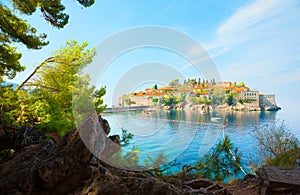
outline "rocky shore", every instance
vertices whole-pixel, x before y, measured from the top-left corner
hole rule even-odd
[[[174,176],[169,176],[155,177],[148,174],[144,171],[126,171],[122,169],[114,167],[96,158],[87,148],[81,139],[79,131],[75,129],[68,133],[56,143],[51,140],[41,143],[27,146],[21,150],[12,158],[7,160],[0,165],[0,193],[3,194],[103,194],[240,194],[252,194],[293,193],[299,193],[300,185],[298,170],[284,168],[270,167],[264,167],[258,170],[256,175],[247,175],[244,179],[238,180],[233,180],[228,184],[220,182],[213,182],[195,175],[187,175],[184,171]],[[95,125],[95,122],[100,121],[101,126],[106,135],[108,134],[110,129],[107,121],[95,115],[83,126],[87,131]],[[101,155],[106,155],[117,151],[119,147],[111,148],[111,145],[107,145],[107,140],[111,140],[118,146],[119,140],[118,136],[106,136],[106,140],[101,145],[105,147],[101,151]],[[274,177],[277,173],[285,176],[283,181],[279,176]]]
[[[198,111],[202,112],[206,112],[213,111],[215,108],[216,110],[233,111],[274,111],[282,109],[276,105],[261,106],[257,106],[250,103],[244,103],[242,104],[238,102],[234,105],[228,106],[230,105],[225,104],[216,106],[202,104],[198,105],[194,105],[190,104],[182,103],[172,106],[159,106],[155,107],[156,109],[169,110],[173,109],[176,110]]]

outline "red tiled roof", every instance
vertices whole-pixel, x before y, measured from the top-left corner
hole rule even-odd
[[[166,86],[168,87],[163,87],[157,89],[159,90],[174,90],[174,88],[170,87]]]
[[[244,88],[234,88],[234,92],[238,92],[239,93],[245,90]]]
[[[200,95],[207,95],[211,93],[207,91],[202,91],[204,92],[200,92]]]

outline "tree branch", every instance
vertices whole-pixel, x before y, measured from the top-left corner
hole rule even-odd
[[[33,72],[23,81],[24,82],[20,84],[16,89],[16,90],[20,90],[34,75],[38,70],[39,69],[44,65],[47,63],[52,62],[54,62],[55,57],[54,59],[54,57],[50,57],[48,58],[42,62],[39,66],[37,66]]]

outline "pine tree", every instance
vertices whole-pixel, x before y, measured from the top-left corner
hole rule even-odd
[[[45,46],[49,43],[46,39],[46,33],[38,34],[37,29],[33,27],[26,21],[18,16],[9,8],[2,3],[4,2],[0,2],[0,82],[2,82],[4,76],[10,79],[14,78],[17,72],[23,71],[26,68],[20,64],[20,59],[23,55],[17,51],[17,48],[12,44],[16,43],[20,43],[24,45],[29,49],[40,49]],[[64,12],[65,8],[62,4],[60,0],[15,0],[11,1],[13,9],[20,11],[21,14],[30,15],[37,11],[37,7],[41,11],[43,18],[47,21],[53,26],[58,28],[62,28],[68,23],[69,15]],[[88,7],[94,4],[94,0],[77,0],[83,7]]]

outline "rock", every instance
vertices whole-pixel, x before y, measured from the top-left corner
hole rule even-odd
[[[24,148],[13,158],[0,166],[0,194],[94,194],[181,194],[182,191],[178,188],[159,179],[138,173],[130,172],[111,167],[110,165],[97,159],[88,149],[83,142],[80,136],[80,132],[77,128],[68,133],[56,144],[51,140],[40,144],[32,145]],[[106,124],[107,121],[93,114],[84,126],[83,124],[80,128],[85,130],[89,133],[93,133],[94,129],[90,130],[88,128],[96,125],[95,121],[99,120],[102,129],[105,133],[109,132],[109,125]],[[98,146],[105,146],[106,148],[101,151],[100,155],[107,155],[108,151],[113,150],[115,153],[119,147],[112,149],[110,144],[119,145],[120,140],[119,136],[111,136],[106,138],[109,142],[106,141]]]
[[[172,108],[169,106],[164,106],[163,109],[166,110],[170,110]]]
[[[12,159],[1,165],[0,178],[0,192],[3,194],[13,194],[17,193],[28,194],[38,194],[42,193],[59,194],[68,193],[72,192],[81,186],[85,185],[86,180],[92,178],[94,174],[94,170],[90,164],[93,154],[87,149],[82,141],[78,131],[75,129],[67,133],[56,145],[50,140],[44,143],[33,145],[26,147]],[[108,126],[103,118],[101,121],[102,128],[105,132],[109,132]],[[99,119],[95,114],[90,122],[92,123],[92,120]]]
[[[142,178],[137,175],[133,174],[129,177],[130,176],[118,176],[107,174],[105,175],[98,175],[92,179],[91,183],[87,185],[82,189],[78,190],[76,194],[91,194],[89,193],[98,194],[154,194],[181,194],[181,190],[175,187],[156,178],[150,177]]]
[[[282,167],[268,166],[264,166],[258,170],[257,173],[260,179],[261,190],[261,194],[272,194],[276,193],[289,194],[299,194],[300,192],[300,169],[295,169]]]
[[[169,183],[158,178],[152,177],[143,173],[122,170],[111,166],[111,165],[98,159],[90,151],[82,140],[82,136],[92,141],[94,149],[100,157],[112,154],[120,149],[120,136],[114,136],[106,137],[110,129],[106,120],[93,114],[84,124],[68,133],[59,141],[55,144],[52,140],[42,143],[25,147],[15,157],[0,165],[0,194],[198,194],[231,194],[219,183],[210,181],[206,179],[196,179],[189,181],[181,181],[178,183]],[[99,134],[99,127],[102,132]]]
[[[19,150],[26,146],[39,143],[41,140],[45,138],[45,136],[40,133],[33,125],[32,127],[28,127],[21,129],[9,129],[5,130],[1,129],[0,132],[0,151],[7,149],[10,149]]]

